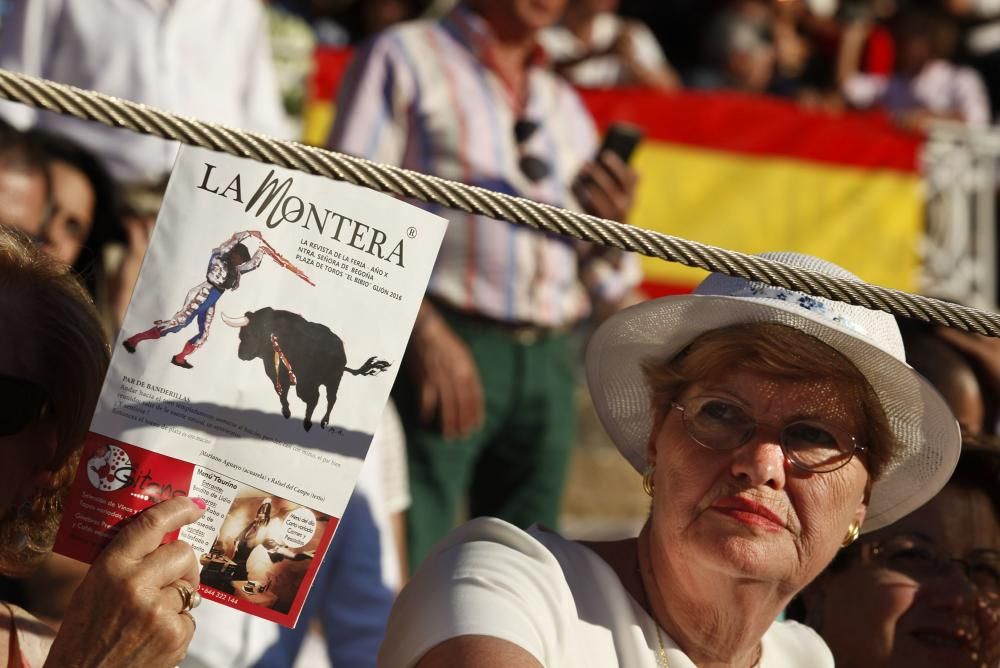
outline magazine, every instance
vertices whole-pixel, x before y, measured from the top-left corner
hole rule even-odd
[[[56,541],[56,552],[90,563],[129,517],[158,501],[178,495],[201,497],[208,505],[202,519],[178,532],[200,558],[202,597],[293,627],[351,494],[397,372],[445,230],[444,219],[392,197],[352,185],[192,147],[181,148],[113,356]]]

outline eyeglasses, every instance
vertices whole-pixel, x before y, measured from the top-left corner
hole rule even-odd
[[[535,156],[529,155],[523,153],[524,146],[540,126],[538,122],[522,118],[517,120],[514,126],[514,136],[519,149],[522,153],[518,161],[519,170],[532,182],[537,182],[547,177],[551,171],[550,165],[543,160]]]
[[[977,549],[960,558],[940,554],[937,550],[920,537],[908,535],[900,535],[881,541],[871,543],[873,556],[880,566],[903,574],[922,582],[951,573],[954,566],[960,566],[965,576],[978,592],[994,603],[1000,605],[1000,551],[991,549]]]
[[[17,377],[0,374],[0,402],[4,407],[0,413],[0,436],[8,436],[16,434],[35,421],[48,414],[51,406],[48,394],[44,388],[34,382]]]
[[[845,466],[853,457],[856,452],[863,452],[866,448],[857,444],[855,437],[841,428],[815,420],[798,420],[780,427],[780,444],[786,459],[799,469],[814,473],[828,473]],[[671,407],[681,412],[684,426],[689,436],[700,445],[711,450],[725,451],[737,449],[749,442],[754,436],[759,426],[769,426],[754,419],[740,406],[728,400],[710,396],[703,396],[688,400],[684,405],[671,401]]]

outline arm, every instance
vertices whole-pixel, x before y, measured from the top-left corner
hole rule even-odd
[[[484,395],[476,363],[469,348],[452,330],[431,302],[426,299],[421,304],[406,355],[406,368],[413,382],[418,388],[420,420],[427,425],[439,418],[442,435],[448,438],[463,438],[482,426],[485,416]]]
[[[970,68],[960,67],[956,74],[955,85],[955,93],[956,111],[961,121],[972,127],[988,127],[991,120],[991,113],[988,93],[985,85],[979,73]]]
[[[629,73],[631,81],[627,82],[661,90],[677,90],[681,88],[681,81],[679,76],[667,60],[654,36],[644,24],[636,22],[625,22],[619,38],[614,45],[622,60],[625,70]]]
[[[250,260],[238,266],[238,270],[241,275],[257,268],[260,264],[265,253],[264,247],[260,246],[254,253]]]
[[[225,241],[212,251],[212,257],[224,254],[233,248],[238,243],[252,236],[260,238],[260,233],[254,230],[255,231],[243,231],[233,234],[229,239]]]
[[[450,534],[423,563],[398,598],[390,616],[378,663],[381,668],[408,668],[412,666],[510,666],[523,667],[577,665],[570,660],[578,649],[572,638],[577,608],[558,561],[544,545],[527,533],[493,518],[471,521]]]
[[[430,650],[417,664],[417,668],[543,668],[537,659],[521,647],[510,642],[495,637],[478,635],[468,635],[449,639]]]

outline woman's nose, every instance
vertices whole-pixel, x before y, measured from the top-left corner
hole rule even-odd
[[[969,577],[963,564],[957,560],[943,560],[937,574],[923,583],[921,588],[931,607],[955,610],[967,609],[972,610],[975,606],[979,597],[978,589]]]
[[[783,489],[785,483],[786,459],[780,441],[780,435],[770,429],[759,427],[748,442],[733,452],[732,473],[738,478],[744,478],[754,487],[765,485],[777,490]]]

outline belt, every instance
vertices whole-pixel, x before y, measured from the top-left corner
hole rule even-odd
[[[530,345],[554,336],[567,333],[570,327],[549,327],[521,321],[502,321],[477,313],[460,310],[437,300],[433,300],[435,307],[445,315],[446,319],[452,318],[474,324],[502,334],[521,345]]]

